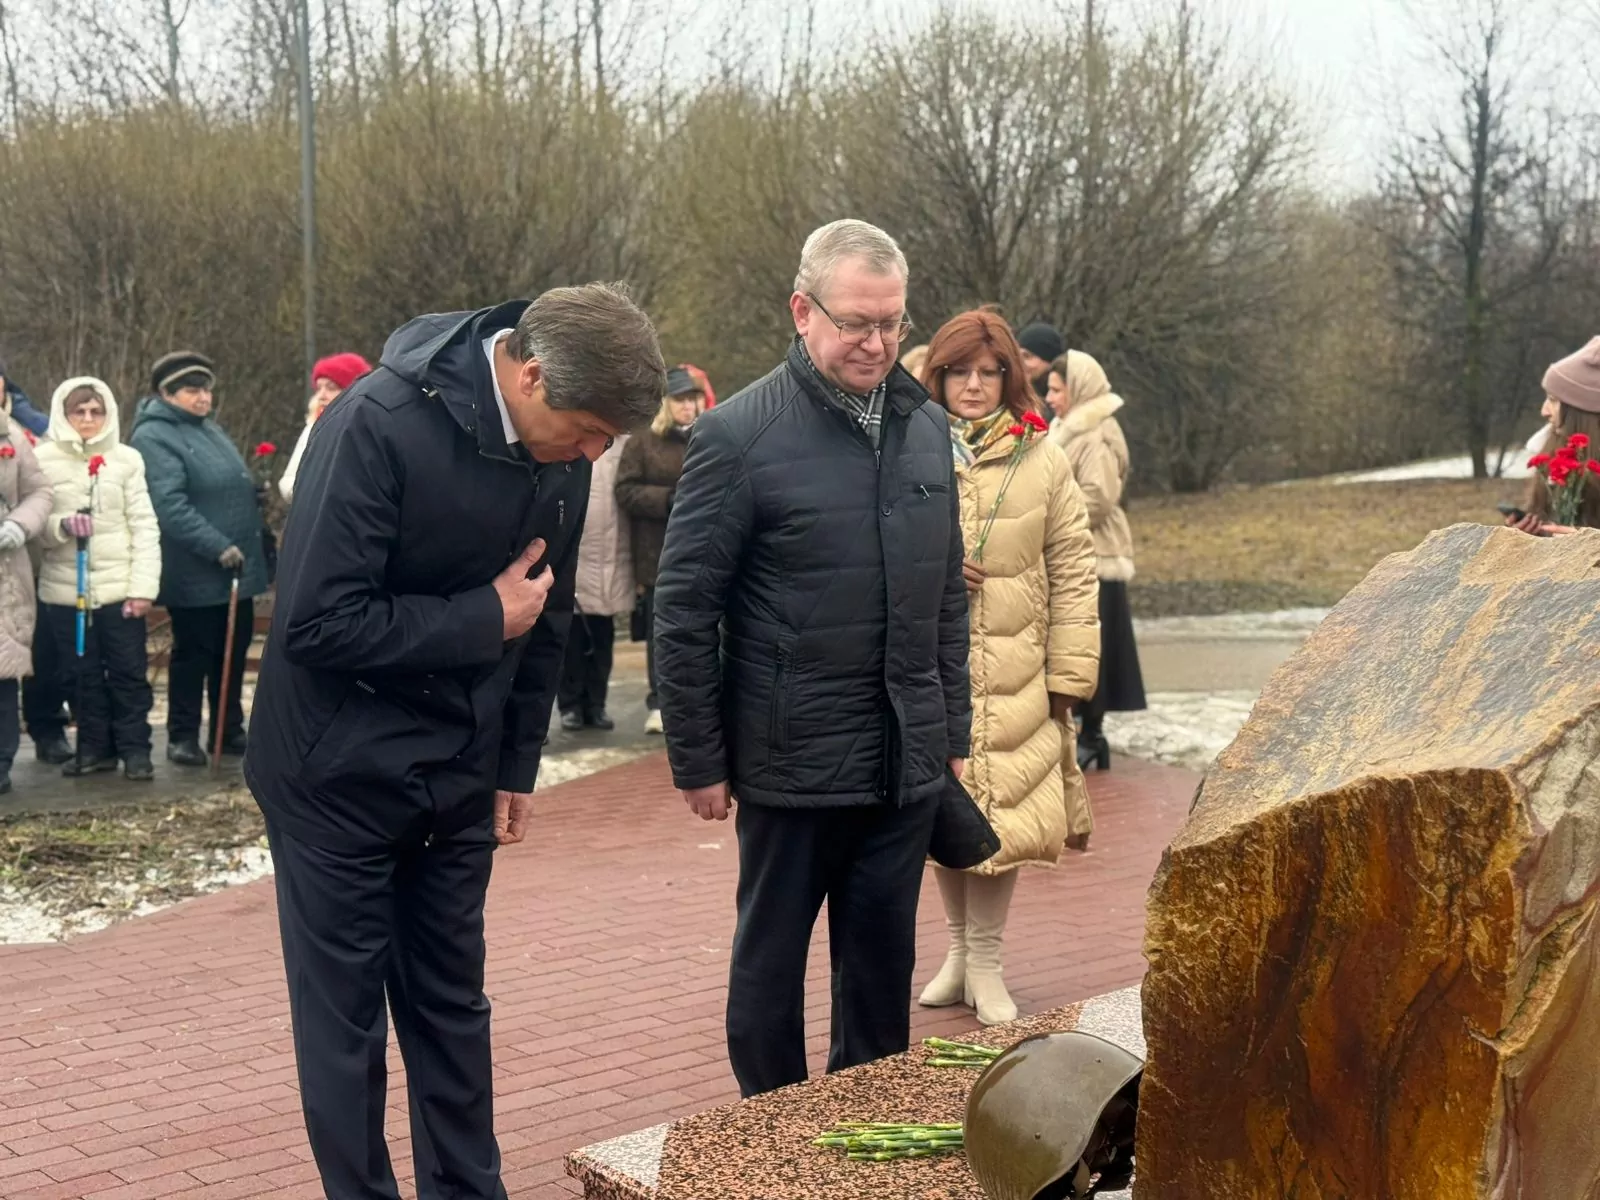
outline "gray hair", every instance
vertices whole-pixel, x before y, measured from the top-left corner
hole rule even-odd
[[[548,405],[554,409],[587,411],[625,432],[648,426],[658,411],[667,373],[655,330],[648,316],[632,301],[624,284],[593,283],[580,286],[555,288],[541,294],[527,307],[508,340],[508,351],[521,362],[536,358],[541,366]]]
[[[818,228],[805,241],[794,286],[795,292],[816,294],[822,291],[840,265],[848,259],[860,258],[873,273],[886,274],[897,273],[903,281],[908,281],[908,267],[904,254],[894,239],[880,228],[857,219],[841,219]]]

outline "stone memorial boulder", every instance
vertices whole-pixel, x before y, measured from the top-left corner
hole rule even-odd
[[[1600,736],[1600,531],[1547,540],[1481,526],[1457,526],[1381,563],[1274,676],[1237,739],[1213,766],[1150,889],[1143,1011],[1148,1050],[1138,1127],[1136,1196],[1149,1200],[1593,1200],[1600,1195]]]

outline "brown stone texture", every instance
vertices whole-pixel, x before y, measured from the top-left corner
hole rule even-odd
[[[1141,1095],[1135,1195],[1145,1200],[1457,1200],[1592,1200],[1600,1195],[1600,987],[1595,909],[1600,892],[1600,531],[1547,540],[1481,526],[1455,526],[1380,564],[1269,683],[1248,723],[1208,776],[1152,884],[1145,947],[1150,966],[1142,997],[1149,1058]]]

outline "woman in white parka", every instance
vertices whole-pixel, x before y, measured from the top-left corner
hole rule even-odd
[[[161,562],[159,528],[146,483],[144,463],[138,451],[121,443],[118,407],[112,391],[102,380],[80,376],[60,384],[52,398],[48,439],[37,448],[38,463],[54,489],[54,510],[41,536],[40,602],[46,628],[40,633],[53,639],[78,705],[78,754],[63,769],[68,776],[115,770],[120,759],[130,780],[153,779],[149,717],[153,695],[147,678],[146,617],[160,586]],[[90,615],[83,657],[76,653],[77,539],[88,537],[88,599]]]

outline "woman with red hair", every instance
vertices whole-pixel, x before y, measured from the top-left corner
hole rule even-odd
[[[920,997],[926,1007],[973,1003],[980,1023],[995,1024],[1015,1019],[1016,1009],[1002,980],[1001,943],[1019,867],[1056,863],[1067,834],[1067,771],[1078,772],[1071,745],[1072,709],[1095,691],[1099,649],[1094,548],[1085,505],[1063,452],[1048,440],[1012,330],[998,314],[981,309],[953,317],[934,337],[920,375],[936,401],[948,411],[966,553],[970,616],[970,673],[973,709],[971,758],[962,781],[997,831],[1002,848],[994,858],[967,872],[934,867],[952,939],[946,962]]]

